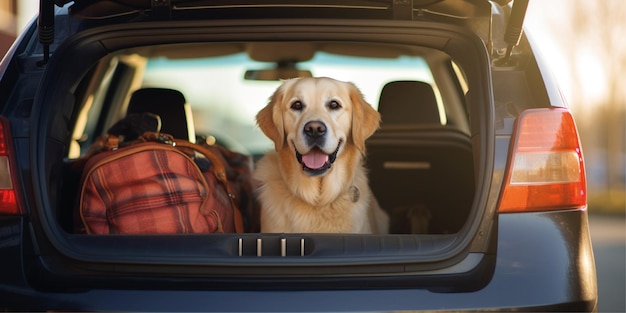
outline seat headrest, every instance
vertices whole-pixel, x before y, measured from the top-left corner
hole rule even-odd
[[[394,81],[386,84],[381,91],[378,110],[380,112],[383,125],[396,124],[408,125],[421,124],[440,124],[439,112],[435,95],[432,86],[426,83],[417,81]]]
[[[127,110],[127,114],[150,112],[160,116],[162,125],[161,132],[170,134],[176,138],[189,140],[195,143],[195,132],[193,124],[191,109],[182,93],[176,90],[163,88],[144,88],[135,91],[131,96]]]

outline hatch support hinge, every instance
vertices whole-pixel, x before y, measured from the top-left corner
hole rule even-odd
[[[504,36],[504,40],[508,45],[504,56],[502,60],[498,60],[499,65],[507,66],[512,64],[511,56],[513,51],[513,48],[519,44],[523,30],[523,25],[525,16],[529,2],[529,0],[517,0],[513,2],[513,3],[509,20],[508,24],[507,24]]]
[[[40,66],[47,65],[50,55],[50,46],[54,40],[54,32],[55,28],[54,17],[54,4],[53,0],[40,0],[39,13],[37,22],[38,28],[38,37],[39,41],[43,46],[43,59],[37,63]]]
[[[393,0],[392,4],[393,20],[413,20],[413,0]]]
[[[167,20],[171,19],[171,15],[172,7],[171,0],[151,0],[151,8],[152,16],[154,19],[161,20]]]

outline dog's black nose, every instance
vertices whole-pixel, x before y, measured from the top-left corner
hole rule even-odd
[[[327,129],[325,124],[319,121],[311,121],[307,123],[306,123],[304,127],[304,133],[309,137],[313,138],[317,138],[321,137],[325,135]]]

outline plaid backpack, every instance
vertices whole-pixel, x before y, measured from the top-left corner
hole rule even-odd
[[[224,154],[227,150],[173,138],[169,135],[156,132],[147,132],[122,146],[118,136],[107,135],[100,138],[95,152],[90,152],[83,165],[76,231],[93,234],[152,234],[187,233],[244,232],[244,225],[240,207],[252,205],[252,189],[245,173],[249,174],[248,157],[231,152],[230,156]],[[238,156],[241,164],[236,171],[226,159]]]

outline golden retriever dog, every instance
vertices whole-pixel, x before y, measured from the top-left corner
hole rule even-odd
[[[261,231],[269,233],[388,233],[388,216],[379,206],[369,187],[363,160],[365,152],[365,141],[379,127],[380,115],[364,99],[361,93],[354,84],[327,78],[297,78],[284,81],[271,97],[268,104],[256,115],[258,126],[274,143],[275,150],[268,153],[256,164],[255,177],[260,184],[258,192],[261,209]]]

